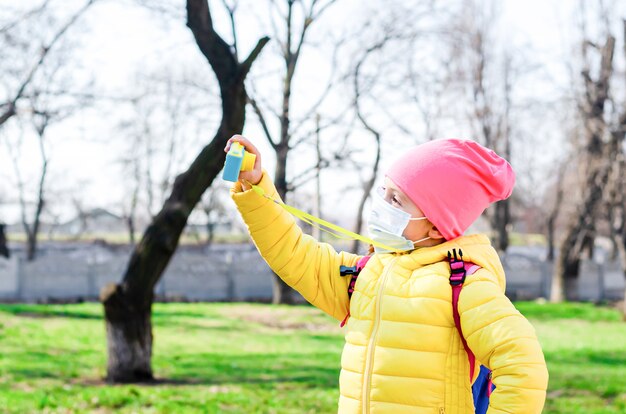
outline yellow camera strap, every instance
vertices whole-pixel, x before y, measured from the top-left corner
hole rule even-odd
[[[264,189],[256,185],[246,182],[257,194],[270,200],[282,207],[291,214],[304,222],[329,234],[339,239],[348,240],[358,240],[371,245],[382,248],[389,251],[397,252],[398,250],[346,229],[305,212],[294,207],[286,204],[279,200],[274,199],[265,193]]]

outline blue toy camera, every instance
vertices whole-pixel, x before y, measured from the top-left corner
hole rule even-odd
[[[254,167],[256,155],[245,151],[245,147],[237,142],[233,142],[227,154],[223,172],[223,179],[227,181],[236,182],[238,179],[240,171],[251,171]]]

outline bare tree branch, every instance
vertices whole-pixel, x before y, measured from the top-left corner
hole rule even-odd
[[[238,4],[236,0],[233,2],[232,6],[228,4],[227,0],[222,0],[222,2],[227,11],[228,12],[231,24],[231,30],[233,38],[233,53],[236,60],[238,60],[238,50],[237,37],[235,21],[235,14]]]
[[[250,103],[258,117],[261,124],[263,130],[271,146],[276,150],[277,148],[277,143],[275,143],[268,128],[266,121],[261,109],[255,100],[248,95],[248,102]]]
[[[313,103],[297,123],[292,123],[292,134],[296,135],[305,122],[310,119],[314,113],[318,112],[319,108],[333,89],[337,82],[341,82],[341,79],[334,80],[335,74],[339,68],[338,61],[339,51],[346,39],[344,38],[339,40],[335,45],[331,61],[331,73],[325,89],[319,97],[316,102]]]
[[[32,80],[34,76],[43,64],[50,51],[55,45],[64,35],[68,30],[89,7],[98,0],[90,0],[85,3],[85,5],[74,14],[68,20],[54,36],[50,42],[45,46],[42,47],[40,56],[36,63],[31,68],[29,72],[18,88],[13,98],[9,101],[8,106],[4,113],[0,114],[0,127],[15,114],[17,101],[21,99],[25,90]]]
[[[258,40],[258,41],[255,47],[251,52],[247,58],[241,63],[240,68],[240,75],[245,78],[249,71],[253,62],[254,62],[264,47],[269,41],[269,37],[266,36]]]
[[[276,22],[274,18],[274,11],[269,13],[270,22],[272,29],[273,33],[273,37],[278,43],[281,50],[283,56],[287,56],[287,50],[286,46],[284,42],[282,42],[282,38],[277,26]],[[286,20],[286,16],[283,16],[275,0],[270,0],[271,9],[276,11],[276,12],[282,20]]]
[[[20,23],[39,13],[45,9],[49,3],[49,0],[43,0],[42,4],[28,11],[12,21],[6,24],[0,28],[0,34],[5,33],[9,31],[14,27]]]
[[[234,73],[238,73],[239,64],[231,52],[230,47],[219,34],[215,31],[209,6],[207,0],[191,0],[187,2],[187,25],[191,30],[200,49],[209,62],[215,73],[220,85],[224,82],[229,83]]]
[[[310,139],[317,131],[323,131],[333,126],[336,126],[345,115],[349,112],[351,108],[351,104],[347,104],[342,110],[337,113],[337,115],[331,118],[317,126],[315,126],[310,130],[301,134],[297,134],[298,138],[294,138],[296,135],[295,130],[292,134],[292,138],[290,144],[291,149],[295,148],[299,146]],[[304,120],[300,123],[303,124]]]
[[[318,0],[316,0],[312,2],[312,3],[310,11],[311,11],[309,15],[310,15],[311,19],[314,20],[318,19],[328,8],[337,2],[337,0],[331,0],[329,1],[325,4],[321,6],[320,7],[317,11],[313,11],[316,4],[318,4]]]

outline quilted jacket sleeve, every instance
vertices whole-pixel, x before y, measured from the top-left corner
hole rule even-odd
[[[542,350],[533,327],[519,312],[504,294],[498,284],[487,277],[479,278],[463,287],[459,300],[459,308],[463,333],[470,348],[475,354],[478,360],[492,370],[492,378],[496,388],[490,398],[488,414],[513,413],[528,414],[541,413],[545,401],[548,382],[548,372]],[[476,275],[490,273],[481,269]]]
[[[348,312],[349,306],[348,290],[349,278],[340,276],[340,265],[355,266],[359,256],[344,252],[337,253],[329,244],[317,242],[313,237],[302,233],[293,216],[278,204],[256,193],[252,190],[242,191],[241,183],[235,183],[231,190],[231,195],[240,213],[257,248],[272,270],[290,286],[302,294],[304,298],[312,304],[338,320],[343,320]],[[276,189],[265,171],[259,185],[272,199],[279,199]]]

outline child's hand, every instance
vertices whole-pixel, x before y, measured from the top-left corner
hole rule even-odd
[[[249,190],[251,187],[247,184],[250,183],[255,185],[259,183],[262,177],[261,156],[260,152],[257,149],[248,139],[240,135],[233,135],[228,141],[224,151],[228,152],[232,143],[237,142],[244,146],[246,151],[255,155],[256,155],[256,158],[253,170],[249,171],[241,171],[239,175],[239,182],[241,182],[243,190]]]

